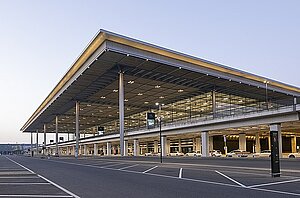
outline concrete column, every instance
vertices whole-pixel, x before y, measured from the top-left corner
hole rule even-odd
[[[97,156],[98,154],[98,145],[96,144],[94,144],[94,156]]]
[[[246,134],[244,133],[240,133],[239,136],[239,150],[246,150]]]
[[[271,139],[269,134],[268,139],[268,150],[271,150]]]
[[[208,146],[209,150],[210,151],[214,150],[213,147],[213,136],[209,136],[209,148]]]
[[[181,152],[182,152],[181,143],[181,139],[179,139],[178,142],[178,151]]]
[[[84,155],[88,155],[87,149],[87,145],[85,143],[84,148]]]
[[[261,152],[261,148],[260,143],[259,133],[256,133],[255,140],[255,151],[256,153],[260,153]]]
[[[44,123],[44,141],[43,150],[43,154],[46,155],[46,135],[47,131],[46,133],[47,127],[46,123],[45,125]]]
[[[31,150],[30,148],[31,153],[32,154],[30,154],[32,158],[33,154],[33,132],[31,132],[31,141],[30,139],[31,143]]]
[[[79,128],[79,117],[80,109],[80,105],[78,101],[76,101],[75,108],[75,115],[76,113],[75,117],[76,129],[75,128],[76,134],[76,141],[75,154],[75,158],[79,157],[78,156],[79,142],[79,135],[80,137]]]
[[[209,139],[208,132],[201,132],[202,148],[202,157],[209,157]]]
[[[294,97],[293,104],[293,111],[296,111],[297,103],[297,99],[298,98]]]
[[[75,146],[72,146],[72,148],[71,155],[75,155]]]
[[[119,96],[119,121],[120,139],[120,152],[121,156],[124,156],[124,78],[123,80],[124,76],[122,75],[124,75],[123,71],[120,71],[119,74],[119,92],[118,90]]]
[[[154,142],[154,153],[158,153],[158,141],[156,139]]]
[[[111,143],[109,142],[107,142],[107,148],[106,146],[107,150],[107,156],[110,156],[111,154]]]
[[[291,144],[292,150],[291,148],[292,152],[292,153],[296,153],[297,151],[296,137],[295,135],[291,137]]]
[[[170,141],[171,140],[167,139],[166,144],[166,151],[168,155],[170,152]]]
[[[103,155],[107,155],[106,150],[106,146],[104,144],[102,148],[103,152]]]
[[[128,156],[128,140],[125,140],[124,143],[124,156]]]
[[[55,129],[56,133],[56,137],[55,135],[56,139],[56,146],[55,149],[56,147],[55,155],[58,155],[59,154],[58,147],[58,138],[59,140],[58,135],[58,116],[55,117],[56,122],[55,127],[56,125],[56,131]]]
[[[270,131],[277,131],[278,133],[278,141],[279,153],[279,157],[282,158],[282,138],[281,129],[281,125],[279,124],[271,124],[270,127]]]
[[[134,141],[134,153],[133,151],[134,156],[139,156],[140,152],[139,141],[140,140],[136,139]]]
[[[82,155],[82,146],[80,144],[79,148],[79,152],[78,150],[79,155]]]
[[[38,128],[36,131],[36,155],[39,155],[39,151],[38,140]]]
[[[216,118],[216,92],[214,91],[212,91],[212,108],[213,118]]]
[[[201,140],[198,136],[198,138],[195,138],[196,143],[195,141],[196,145],[195,143],[196,147],[195,151],[200,151],[201,153]]]
[[[162,136],[161,139],[161,154],[162,156],[166,156],[167,154],[167,138],[164,136]]]

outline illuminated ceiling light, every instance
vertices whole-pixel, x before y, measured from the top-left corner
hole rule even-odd
[[[160,85],[156,85],[155,88],[160,88],[161,86]]]
[[[119,91],[116,89],[114,89],[113,92],[115,92],[115,93]]]
[[[110,118],[112,115],[109,115]]]
[[[108,106],[109,109],[112,107]]]
[[[144,95],[141,93],[136,94],[139,96],[140,96]]]
[[[91,104],[87,104],[88,107],[93,106]]]
[[[81,111],[85,109],[81,108],[80,111],[81,109]]]
[[[179,67],[179,69],[182,69],[182,67]]]
[[[265,81],[264,79],[264,83],[267,84],[270,82],[266,80]]]
[[[164,106],[166,104],[163,103],[160,105]]]
[[[241,84],[243,82],[238,82]]]
[[[205,74],[208,76],[209,76],[209,74]]]
[[[96,122],[94,120],[91,122]]]
[[[99,122],[101,119],[102,118],[98,118]]]
[[[106,97],[105,96],[101,96],[101,99],[105,99]]]
[[[133,79],[132,81],[128,81],[128,84],[133,84],[134,83]]]
[[[104,112],[101,110],[99,110],[99,112]]]
[[[157,102],[154,104],[157,106],[160,104]]]
[[[161,99],[162,99],[165,97],[163,96],[158,97]]]
[[[126,102],[129,100],[127,99],[123,100]]]
[[[149,61],[149,59],[146,59],[146,61]]]
[[[127,56],[130,56],[128,53]]]
[[[125,109],[128,110],[130,110],[130,108]]]
[[[86,119],[84,116],[83,119]]]
[[[232,81],[232,79],[229,79],[229,81]]]
[[[178,90],[179,94],[180,93],[184,91],[181,89]]]
[[[145,100],[144,104],[148,104],[150,102],[146,101]]]

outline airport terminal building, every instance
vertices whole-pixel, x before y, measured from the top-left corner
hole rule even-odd
[[[103,30],[101,30],[92,40],[47,97],[23,126],[20,131],[31,133],[31,143],[33,143],[33,133],[44,135],[44,146],[39,148],[44,154],[73,155],[119,155],[123,156],[132,155],[136,156],[151,152],[160,153],[165,156],[170,153],[179,152],[187,153],[193,151],[201,152],[203,157],[208,157],[211,150],[219,150],[224,154],[235,149],[245,150],[252,153],[270,149],[270,131],[277,131],[279,135],[279,152],[281,157],[283,153],[297,152],[300,145],[300,104],[300,88],[248,73],[212,62],[180,53]],[[54,143],[46,144],[46,133],[56,133],[56,139]],[[68,140],[59,142],[59,134],[68,134]]]

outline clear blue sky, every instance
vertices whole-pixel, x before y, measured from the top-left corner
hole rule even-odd
[[[70,0],[27,1],[0,0],[0,89],[1,93],[0,102],[0,143],[30,142],[29,134],[22,134],[19,130],[58,82],[84,48],[99,29],[104,29],[206,59],[277,80],[300,87],[300,80],[299,76],[300,68],[300,1],[252,0],[246,1],[236,0],[202,1],[198,0],[192,1],[173,0],[167,1],[158,0],[146,1],[110,1],[90,0],[86,1]]]

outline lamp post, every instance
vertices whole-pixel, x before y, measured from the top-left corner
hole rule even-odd
[[[266,102],[266,106],[267,110],[269,110],[268,97],[268,85],[269,81],[266,80],[264,81],[265,85],[265,90]]]

